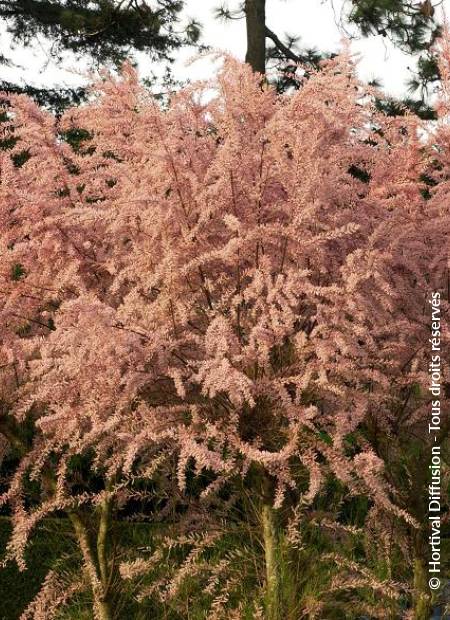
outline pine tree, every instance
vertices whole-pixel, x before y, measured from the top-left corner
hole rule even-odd
[[[362,36],[382,35],[390,40],[403,51],[410,54],[421,54],[418,64],[417,74],[410,81],[410,88],[412,92],[420,90],[421,97],[417,100],[406,98],[403,106],[396,101],[380,101],[380,106],[392,114],[402,113],[402,107],[410,108],[423,117],[435,117],[432,109],[423,102],[428,87],[439,79],[438,61],[431,50],[433,44],[440,33],[440,28],[435,16],[435,8],[430,0],[421,3],[398,0],[353,0],[345,4],[340,24],[344,29],[350,25],[356,25]],[[219,18],[228,19],[245,18],[247,30],[247,50],[246,61],[250,63],[254,70],[264,73],[266,66],[281,69],[282,77],[277,80],[278,88],[283,91],[291,87],[298,88],[299,82],[295,77],[297,67],[300,63],[308,76],[308,68],[316,69],[327,55],[315,49],[302,49],[298,47],[299,40],[294,36],[286,36],[284,40],[270,28],[265,19],[266,0],[246,0],[233,10],[225,6],[220,7],[216,13]]]
[[[182,45],[198,43],[200,28],[198,23],[191,21],[181,29],[178,25],[184,1],[158,0],[150,5],[146,0],[134,2],[120,2],[116,0],[59,0],[1,0],[0,5],[0,20],[8,29],[15,43],[25,46],[32,44],[39,37],[44,37],[52,43],[51,54],[56,60],[65,51],[69,50],[77,56],[87,57],[97,64],[112,63],[119,65],[131,51],[145,52],[150,60],[170,63]],[[76,103],[83,94],[81,89],[61,91],[16,86],[3,81],[0,85],[1,89],[16,92],[24,92],[34,97],[37,101],[60,109],[71,103]]]

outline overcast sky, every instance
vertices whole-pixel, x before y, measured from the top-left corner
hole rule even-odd
[[[301,36],[300,45],[307,47],[313,47],[325,51],[338,51],[344,34],[339,25],[339,17],[344,0],[267,0],[267,25],[281,37],[284,33]],[[43,40],[36,41],[32,49],[24,50],[20,48],[10,51],[10,40],[4,29],[0,33],[1,51],[19,66],[12,68],[0,67],[3,79],[17,82],[22,80],[37,86],[71,86],[81,84],[83,80],[79,73],[86,71],[86,65],[67,54],[63,64],[56,63],[49,54],[49,45]],[[415,60],[396,49],[382,36],[352,41],[352,50],[360,55],[359,71],[363,79],[379,78],[388,94],[400,96],[406,92],[406,83],[411,74],[409,68],[414,68]],[[203,42],[219,49],[227,50],[242,60],[245,54],[245,24],[243,20],[224,23],[215,19],[212,12],[222,0],[187,0],[185,14],[196,19],[203,24]],[[192,50],[182,50],[178,55],[174,70],[176,77],[193,79],[208,77],[214,69],[210,61],[204,58],[186,67],[186,62],[192,55]],[[145,76],[156,69],[143,54],[138,57],[141,74]],[[450,0],[443,0],[445,12],[450,15]],[[231,0],[227,3],[232,8],[237,5]]]

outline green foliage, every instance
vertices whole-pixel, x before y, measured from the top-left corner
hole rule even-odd
[[[53,54],[60,54],[65,50],[70,50],[74,53],[88,55],[98,62],[112,61],[120,63],[130,48],[148,53],[155,59],[166,60],[170,59],[170,53],[186,43],[197,42],[199,35],[199,26],[192,22],[186,32],[178,31],[174,28],[184,4],[182,1],[170,2],[166,0],[159,0],[151,6],[146,2],[126,3],[118,3],[111,0],[97,0],[93,1],[79,0],[64,1],[36,0],[12,0],[1,3],[0,18],[6,21],[15,41],[27,45],[40,35],[47,37],[54,43]]]
[[[15,167],[19,168],[23,166],[30,158],[30,154],[28,150],[25,149],[21,151],[12,155],[12,159],[14,163]]]
[[[371,175],[365,170],[356,165],[352,164],[348,169],[348,173],[355,178],[363,182],[364,183],[369,183],[371,178]]]
[[[80,152],[81,148],[82,148],[86,141],[90,140],[92,136],[89,132],[81,128],[72,128],[61,134],[61,138],[69,144],[76,153]]]
[[[391,98],[381,99],[377,99],[376,102],[377,109],[389,116],[404,116],[409,111],[414,113],[420,118],[424,120],[436,120],[436,111],[422,99],[414,99],[410,97],[407,97],[402,100],[398,100]]]
[[[356,25],[363,36],[380,35],[389,39],[398,47],[408,54],[420,54],[416,72],[409,82],[409,88],[412,93],[420,90],[420,97],[416,100],[407,97],[403,102],[403,106],[396,101],[382,102],[386,112],[392,115],[402,114],[401,108],[405,107],[417,113],[424,119],[434,118],[434,112],[425,102],[426,96],[429,86],[440,79],[436,56],[430,51],[434,42],[441,34],[441,28],[436,18],[435,9],[440,3],[429,0],[421,2],[398,0],[358,0],[352,2],[347,15],[348,21]]]
[[[44,37],[52,43],[51,56],[60,61],[65,51],[71,51],[78,57],[83,56],[98,64],[112,63],[117,66],[133,51],[144,52],[154,61],[172,62],[174,52],[184,45],[198,45],[201,31],[200,25],[193,19],[183,26],[179,23],[184,1],[158,0],[152,4],[142,1],[124,3],[113,0],[59,0],[6,0],[0,4],[0,22],[4,23],[13,37],[14,42],[27,47],[40,37]],[[87,94],[85,88],[38,88],[28,84],[24,86],[6,81],[0,81],[0,91],[26,94],[43,106],[51,109],[59,115],[67,108],[85,101]],[[0,64],[11,64],[7,58],[0,55]],[[170,76],[166,76],[166,81],[171,82]]]
[[[411,573],[394,540],[388,564],[377,541],[363,530],[369,507],[366,498],[356,497],[343,503],[344,487],[330,480],[327,489],[306,512],[298,528],[298,541],[294,544],[287,537],[286,530],[280,531],[278,558],[282,587],[283,619],[297,620],[306,609],[315,610],[328,620],[355,620],[361,617],[365,606],[382,608],[388,617],[400,617],[400,610],[408,606],[408,597],[402,596],[395,602],[374,593],[370,587],[359,586],[356,590],[332,588],[332,582],[341,578],[346,564],[366,569],[380,582],[391,578],[406,583]],[[227,590],[227,580],[237,577],[230,588],[229,609],[240,603],[245,620],[254,620],[255,605],[263,607],[264,558],[257,520],[234,519],[221,524],[223,532],[201,555],[199,562],[204,567],[199,573],[188,572],[181,581],[174,597],[161,601],[152,593],[140,600],[135,595],[161,578],[163,583],[180,569],[199,538],[191,537],[192,544],[163,543],[163,538],[176,540],[175,529],[167,524],[133,523],[115,520],[111,533],[117,561],[133,560],[137,555],[148,560],[159,547],[163,550],[162,559],[154,565],[154,569],[135,581],[122,581],[116,585],[115,620],[162,618],[166,620],[207,620],[215,596],[204,589],[215,568],[225,561],[216,589],[216,597]],[[13,563],[0,570],[0,598],[2,602],[0,620],[16,620],[37,592],[48,571],[52,569],[69,579],[80,575],[81,560],[68,519],[46,519],[38,526],[26,556],[28,569],[21,574]],[[78,592],[58,616],[59,620],[92,620],[92,601],[87,588]],[[8,518],[0,518],[0,548],[5,548],[11,529]],[[444,555],[448,550],[448,542],[443,531]],[[337,554],[343,564],[339,567],[334,558]],[[337,515],[336,527],[331,523]],[[349,569],[349,575],[355,574],[353,569]]]
[[[434,13],[434,7],[427,0],[422,3],[400,0],[359,0],[352,2],[352,6],[348,16],[349,21],[356,24],[364,36],[368,36],[372,34],[380,34],[391,39],[404,50],[410,52],[420,52],[427,48],[431,39],[436,32],[437,27],[433,19]]]
[[[39,590],[48,571],[64,558],[63,562],[66,568],[70,567],[72,557],[77,553],[75,546],[71,538],[68,522],[60,519],[48,519],[38,527],[36,534],[26,556],[28,571],[20,572],[15,564],[9,564],[0,570],[0,598],[1,602],[0,615],[0,620],[16,620]],[[0,517],[0,549],[4,550],[11,531],[9,519]]]
[[[86,100],[86,93],[85,89],[81,87],[77,88],[63,88],[59,89],[53,88],[39,88],[28,85],[20,85],[4,80],[0,82],[0,91],[17,94],[23,94],[27,95],[36,101],[39,105],[52,110],[59,116],[65,109],[74,105],[78,105]],[[2,64],[0,59],[0,65]]]
[[[17,263],[12,266],[11,273],[11,280],[16,281],[18,281],[22,279],[26,274],[26,272],[22,264]]]

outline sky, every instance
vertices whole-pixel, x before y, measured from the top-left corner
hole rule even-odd
[[[341,47],[345,34],[339,24],[339,18],[345,0],[267,0],[266,23],[281,39],[284,34],[300,35],[300,46],[314,47],[322,51],[337,52]],[[16,66],[9,68],[0,66],[1,76],[5,80],[28,83],[37,86],[75,86],[85,83],[86,63],[66,54],[63,63],[58,63],[50,57],[48,41],[38,39],[30,49],[11,49],[10,37],[3,28],[0,32],[1,51],[13,60]],[[406,84],[415,65],[415,59],[399,51],[382,36],[373,36],[367,39],[360,38],[351,41],[351,49],[359,58],[358,70],[362,79],[367,80],[374,78],[380,79],[387,94],[400,97],[406,93]],[[210,45],[215,49],[227,51],[244,60],[246,39],[244,20],[223,23],[214,17],[214,9],[223,2],[219,0],[186,0],[185,16],[194,18],[203,24],[202,42]],[[175,77],[182,80],[211,77],[215,66],[208,57],[186,64],[192,58],[193,50],[187,49],[177,52],[177,59],[174,66]],[[162,67],[150,66],[148,58],[140,54],[137,58],[140,72],[143,78],[151,72],[158,74],[162,72]],[[450,15],[450,0],[443,0],[443,9]],[[233,9],[237,3],[230,0],[227,5]]]

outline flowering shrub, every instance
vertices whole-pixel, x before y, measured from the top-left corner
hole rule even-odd
[[[10,442],[20,445],[21,461],[2,500],[12,507],[14,530],[7,554],[23,565],[23,550],[34,523],[52,511],[65,510],[72,518],[88,571],[98,618],[108,618],[108,562],[104,539],[112,504],[125,504],[135,477],[151,478],[169,456],[176,455],[178,484],[184,490],[187,472],[212,474],[203,495],[215,493],[236,476],[251,484],[261,512],[266,549],[269,618],[278,604],[276,567],[270,564],[276,542],[275,510],[286,504],[311,502],[331,472],[354,494],[367,493],[378,507],[415,524],[385,480],[383,460],[360,429],[371,420],[387,432],[397,409],[391,405],[410,385],[426,385],[427,323],[423,307],[430,289],[440,286],[446,265],[447,185],[441,182],[430,201],[421,178],[431,163],[415,116],[388,118],[374,109],[374,93],[356,80],[351,60],[344,54],[315,74],[293,96],[279,96],[246,66],[228,58],[214,84],[195,84],[174,95],[167,107],[162,107],[139,85],[135,72],[126,66],[121,77],[96,83],[89,104],[72,109],[59,121],[21,95],[5,98],[0,157],[1,350],[4,452]],[[88,542],[82,516],[90,504],[102,514],[96,549]],[[97,488],[78,488],[73,463],[81,455],[98,478]],[[25,501],[29,480],[41,483],[40,499],[32,507]],[[36,429],[31,441],[20,440],[20,424],[31,417]],[[440,250],[429,260],[430,238]],[[415,406],[414,415],[424,415],[424,404]]]

